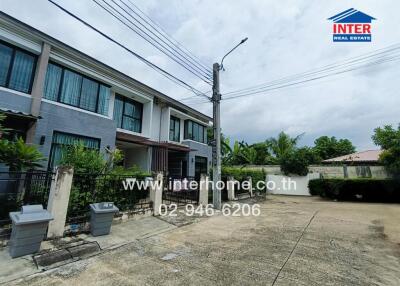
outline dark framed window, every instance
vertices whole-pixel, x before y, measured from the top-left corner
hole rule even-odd
[[[139,133],[143,132],[142,131],[143,104],[131,99],[120,95],[116,95],[114,105],[114,120],[117,124],[117,127],[123,129]]]
[[[169,140],[171,141],[180,142],[180,119],[176,117],[172,116],[171,115],[170,119]]]
[[[110,87],[100,82],[74,71],[55,63],[49,63],[47,70],[44,88],[44,98],[80,108],[97,113],[105,115],[108,115],[108,110],[110,94],[111,92]]]
[[[205,126],[191,120],[186,120],[185,122],[185,126],[184,139],[188,139],[203,143],[207,143],[207,129]]]
[[[90,137],[79,135],[67,133],[56,131],[53,132],[52,142],[49,159],[48,168],[52,169],[59,164],[65,152],[67,147],[79,144],[83,144],[84,148],[95,150],[100,150],[100,146],[101,140],[97,138]]]
[[[34,74],[36,67],[37,60],[37,56],[29,52],[16,47],[2,41],[0,41],[0,86],[1,86],[25,93],[31,93],[34,78]]]

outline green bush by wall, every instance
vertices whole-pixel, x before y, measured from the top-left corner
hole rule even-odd
[[[236,180],[241,181],[247,180],[248,177],[252,177],[253,187],[256,187],[256,183],[259,181],[265,181],[266,179],[266,175],[265,171],[261,170],[252,170],[244,168],[231,167],[227,167],[223,166],[221,172],[221,176],[223,180],[230,176],[233,176]]]
[[[319,196],[342,201],[353,201],[357,200],[373,202],[400,202],[400,180],[388,179],[318,179],[314,180],[310,180],[309,185],[310,193],[313,195],[319,195]]]

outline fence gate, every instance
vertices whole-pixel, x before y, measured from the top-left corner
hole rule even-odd
[[[165,180],[164,189],[162,195],[163,200],[163,204],[175,204],[178,206],[184,206],[190,204],[197,205],[199,200],[199,182],[192,177],[184,178],[170,177]],[[194,181],[196,183],[190,183]]]
[[[99,174],[92,174],[74,173],[67,215],[67,225],[70,225],[66,233],[73,234],[89,231],[88,224],[90,217],[89,205],[92,203],[107,202],[112,202],[118,207],[120,211],[116,216],[124,214],[138,214],[153,210],[153,205],[149,197],[149,188],[139,189],[136,185],[131,188],[125,188],[124,181],[134,179],[129,175]],[[139,182],[144,182],[145,178],[135,178]]]
[[[11,230],[10,227],[11,222],[9,218],[9,212],[18,211],[20,210],[22,205],[27,205],[40,204],[46,209],[48,200],[51,184],[55,177],[55,174],[51,172],[41,171],[29,171],[27,172],[0,172],[0,240],[4,239],[8,239]]]

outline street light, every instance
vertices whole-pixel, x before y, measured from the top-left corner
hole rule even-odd
[[[240,43],[239,43],[233,48],[223,57],[221,61],[220,68],[222,70],[224,70],[223,63],[224,59],[238,47],[242,44],[246,42],[248,39],[248,37],[247,37],[243,39],[242,39]]]
[[[221,181],[221,135],[220,112],[220,104],[221,96],[220,92],[219,73],[223,68],[223,63],[224,59],[238,47],[242,44],[246,42],[248,38],[246,37],[226,54],[224,56],[221,61],[221,64],[215,63],[213,65],[213,93],[212,97],[213,107],[213,125],[214,133],[213,156],[213,206],[217,209],[221,209],[221,190],[217,184],[217,183]]]

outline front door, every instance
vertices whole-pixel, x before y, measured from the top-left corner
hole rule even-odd
[[[200,180],[200,179],[201,174],[206,174],[208,170],[207,169],[208,164],[207,163],[207,158],[205,157],[195,156],[195,178],[196,180]]]

